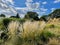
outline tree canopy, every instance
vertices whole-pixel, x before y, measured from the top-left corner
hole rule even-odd
[[[40,20],[47,21],[48,21],[48,15],[44,15],[40,17]]]
[[[16,18],[20,18],[19,14],[17,12]]]
[[[24,18],[27,19],[39,20],[38,14],[35,12],[27,12],[27,13]]]
[[[3,14],[1,14],[0,17],[7,17]]]

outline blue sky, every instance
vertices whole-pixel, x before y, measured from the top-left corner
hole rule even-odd
[[[1,9],[0,14],[2,13],[7,15],[5,16],[17,15],[15,14],[19,13],[21,17],[25,17],[23,16],[29,11],[33,11],[38,13],[40,15],[38,16],[45,15],[46,15],[54,11],[55,9],[60,8],[60,0],[0,0],[0,11]]]

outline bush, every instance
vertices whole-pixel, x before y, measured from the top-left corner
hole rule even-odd
[[[46,42],[50,40],[48,39],[54,37],[54,34],[48,31],[43,31],[40,35],[40,39],[44,42]]]
[[[53,24],[47,24],[45,28],[54,28],[56,26]]]
[[[5,30],[5,25],[4,27],[1,23],[0,28],[0,30]]]
[[[0,20],[0,30],[5,30],[5,26],[3,24],[2,20]]]
[[[6,18],[4,19],[3,20],[3,25],[7,28],[8,25],[11,20],[12,19]]]
[[[7,29],[8,24],[12,21],[20,21],[21,23],[21,19],[17,18],[4,18],[3,20],[3,24]],[[23,21],[23,20],[22,19],[22,21]]]

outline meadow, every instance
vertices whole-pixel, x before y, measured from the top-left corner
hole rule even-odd
[[[3,24],[3,20],[4,19],[0,20],[0,45],[60,45],[60,19],[58,18],[59,19],[54,18],[53,21],[51,18],[48,22],[42,21],[34,21],[28,20],[23,23],[21,23],[21,22],[16,20],[10,21],[8,25],[7,26],[6,28]]]

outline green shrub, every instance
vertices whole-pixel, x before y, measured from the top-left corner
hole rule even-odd
[[[47,24],[45,28],[54,28],[56,26],[53,24]]]
[[[20,23],[21,19],[17,18],[4,18],[3,20],[3,24],[7,29],[8,24],[12,21],[19,21]]]
[[[12,19],[6,18],[4,19],[3,20],[3,24],[6,28],[7,27],[9,23],[11,20]]]
[[[8,18],[12,21],[20,21],[22,19],[18,18]]]
[[[54,34],[48,31],[43,31],[40,35],[40,39],[44,42],[50,41],[49,40],[49,38],[51,38],[55,36]]]
[[[5,26],[3,24],[2,20],[0,20],[0,30],[5,30]]]
[[[0,30],[5,30],[6,29],[5,26],[1,25],[0,26]]]

